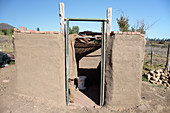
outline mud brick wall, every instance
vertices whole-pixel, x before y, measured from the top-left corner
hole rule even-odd
[[[101,49],[99,49],[83,57],[79,62],[79,68],[93,68],[94,69],[95,67],[96,69],[99,64],[101,60]]]
[[[123,32],[117,33],[119,32],[114,32],[111,37],[107,39],[106,56],[106,75],[105,73],[106,80],[105,105],[111,108],[111,109],[118,108],[126,108],[133,107],[139,104],[140,103],[141,95],[141,87],[142,71],[144,59],[145,49],[145,39],[143,34],[131,32]]]
[[[15,48],[15,55],[17,71],[17,78],[16,89],[17,93],[19,93],[35,97],[40,97],[52,100],[55,100],[58,104],[60,106],[64,106],[66,105],[65,86],[65,46],[64,39],[63,35],[59,34],[56,34],[59,32],[49,32],[30,31],[32,30],[26,31],[20,31],[16,29],[15,30],[14,36]],[[21,28],[24,29],[26,28]]]

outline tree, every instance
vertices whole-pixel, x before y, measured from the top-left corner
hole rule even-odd
[[[40,31],[39,27],[37,27],[37,31]]]
[[[137,25],[133,27],[132,26],[130,31],[129,29],[129,25],[130,26],[128,22],[129,22],[129,21],[128,17],[125,17],[123,11],[122,14],[119,19],[118,17],[117,20],[117,21],[119,28],[120,31],[125,32],[131,31],[132,32],[139,32],[143,34],[147,33],[146,32],[145,25],[143,19],[141,22],[137,21]]]
[[[69,34],[78,34],[79,32],[79,27],[77,26],[73,26],[71,30],[71,28],[69,28]]]
[[[128,21],[129,21],[128,17],[124,17],[122,14],[119,20],[117,17],[117,22],[119,26],[119,30],[125,32],[129,31],[129,25]]]
[[[143,34],[147,33],[146,32],[144,21],[143,19],[140,23],[140,24],[139,26],[139,21],[137,21],[137,23],[135,31],[139,32]]]
[[[133,27],[131,27],[131,31],[134,32],[135,32],[135,28]]]

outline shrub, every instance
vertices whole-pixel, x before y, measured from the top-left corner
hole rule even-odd
[[[164,44],[166,42],[162,40],[158,42],[160,43],[158,44]]]
[[[14,31],[13,29],[0,29],[0,34],[3,35],[7,35],[12,36],[12,35]]]

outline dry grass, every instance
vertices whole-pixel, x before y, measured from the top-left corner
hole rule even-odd
[[[144,68],[143,72],[147,72],[151,70],[155,70],[157,69],[164,68],[166,63],[167,48],[163,47],[165,48],[159,47],[152,47],[153,52],[152,61],[152,66],[151,63],[151,46],[147,46],[145,50],[145,55],[144,64]]]
[[[13,49],[12,36],[6,36],[0,35],[0,40],[1,38],[0,43],[0,51],[9,53],[13,53]]]

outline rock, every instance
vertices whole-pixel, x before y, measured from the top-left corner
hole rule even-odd
[[[156,74],[152,71],[151,71],[148,73],[152,76],[154,76]]]
[[[168,78],[167,78],[164,80],[168,82]]]
[[[154,80],[152,75],[150,78],[150,80]]]
[[[150,74],[146,74],[145,76],[149,81],[151,77]]]
[[[161,73],[163,73],[163,69],[161,69],[157,70]]]
[[[159,73],[155,75],[158,77],[160,77],[162,75]]]
[[[161,76],[162,81],[164,78],[165,80],[165,76]]]
[[[162,84],[164,85],[162,86],[167,87],[167,84],[165,83]]]
[[[160,79],[158,80],[159,84],[162,84],[162,81]]]
[[[150,71],[151,74],[154,74],[154,71]]]
[[[170,80],[168,80],[168,83],[170,83]]]
[[[10,82],[10,80],[4,80],[1,82],[6,83]]]
[[[164,82],[167,83],[169,82],[165,79]]]
[[[154,79],[156,82],[160,79],[159,78],[154,77]]]
[[[166,70],[164,70],[164,73],[168,73],[168,71]]]
[[[168,87],[170,87],[170,84],[168,84]]]
[[[156,84],[156,81],[152,80],[149,81],[153,84]]]
[[[161,73],[161,76],[165,76],[165,74],[163,73]]]
[[[143,104],[138,107],[140,110],[146,110],[148,108]]]

